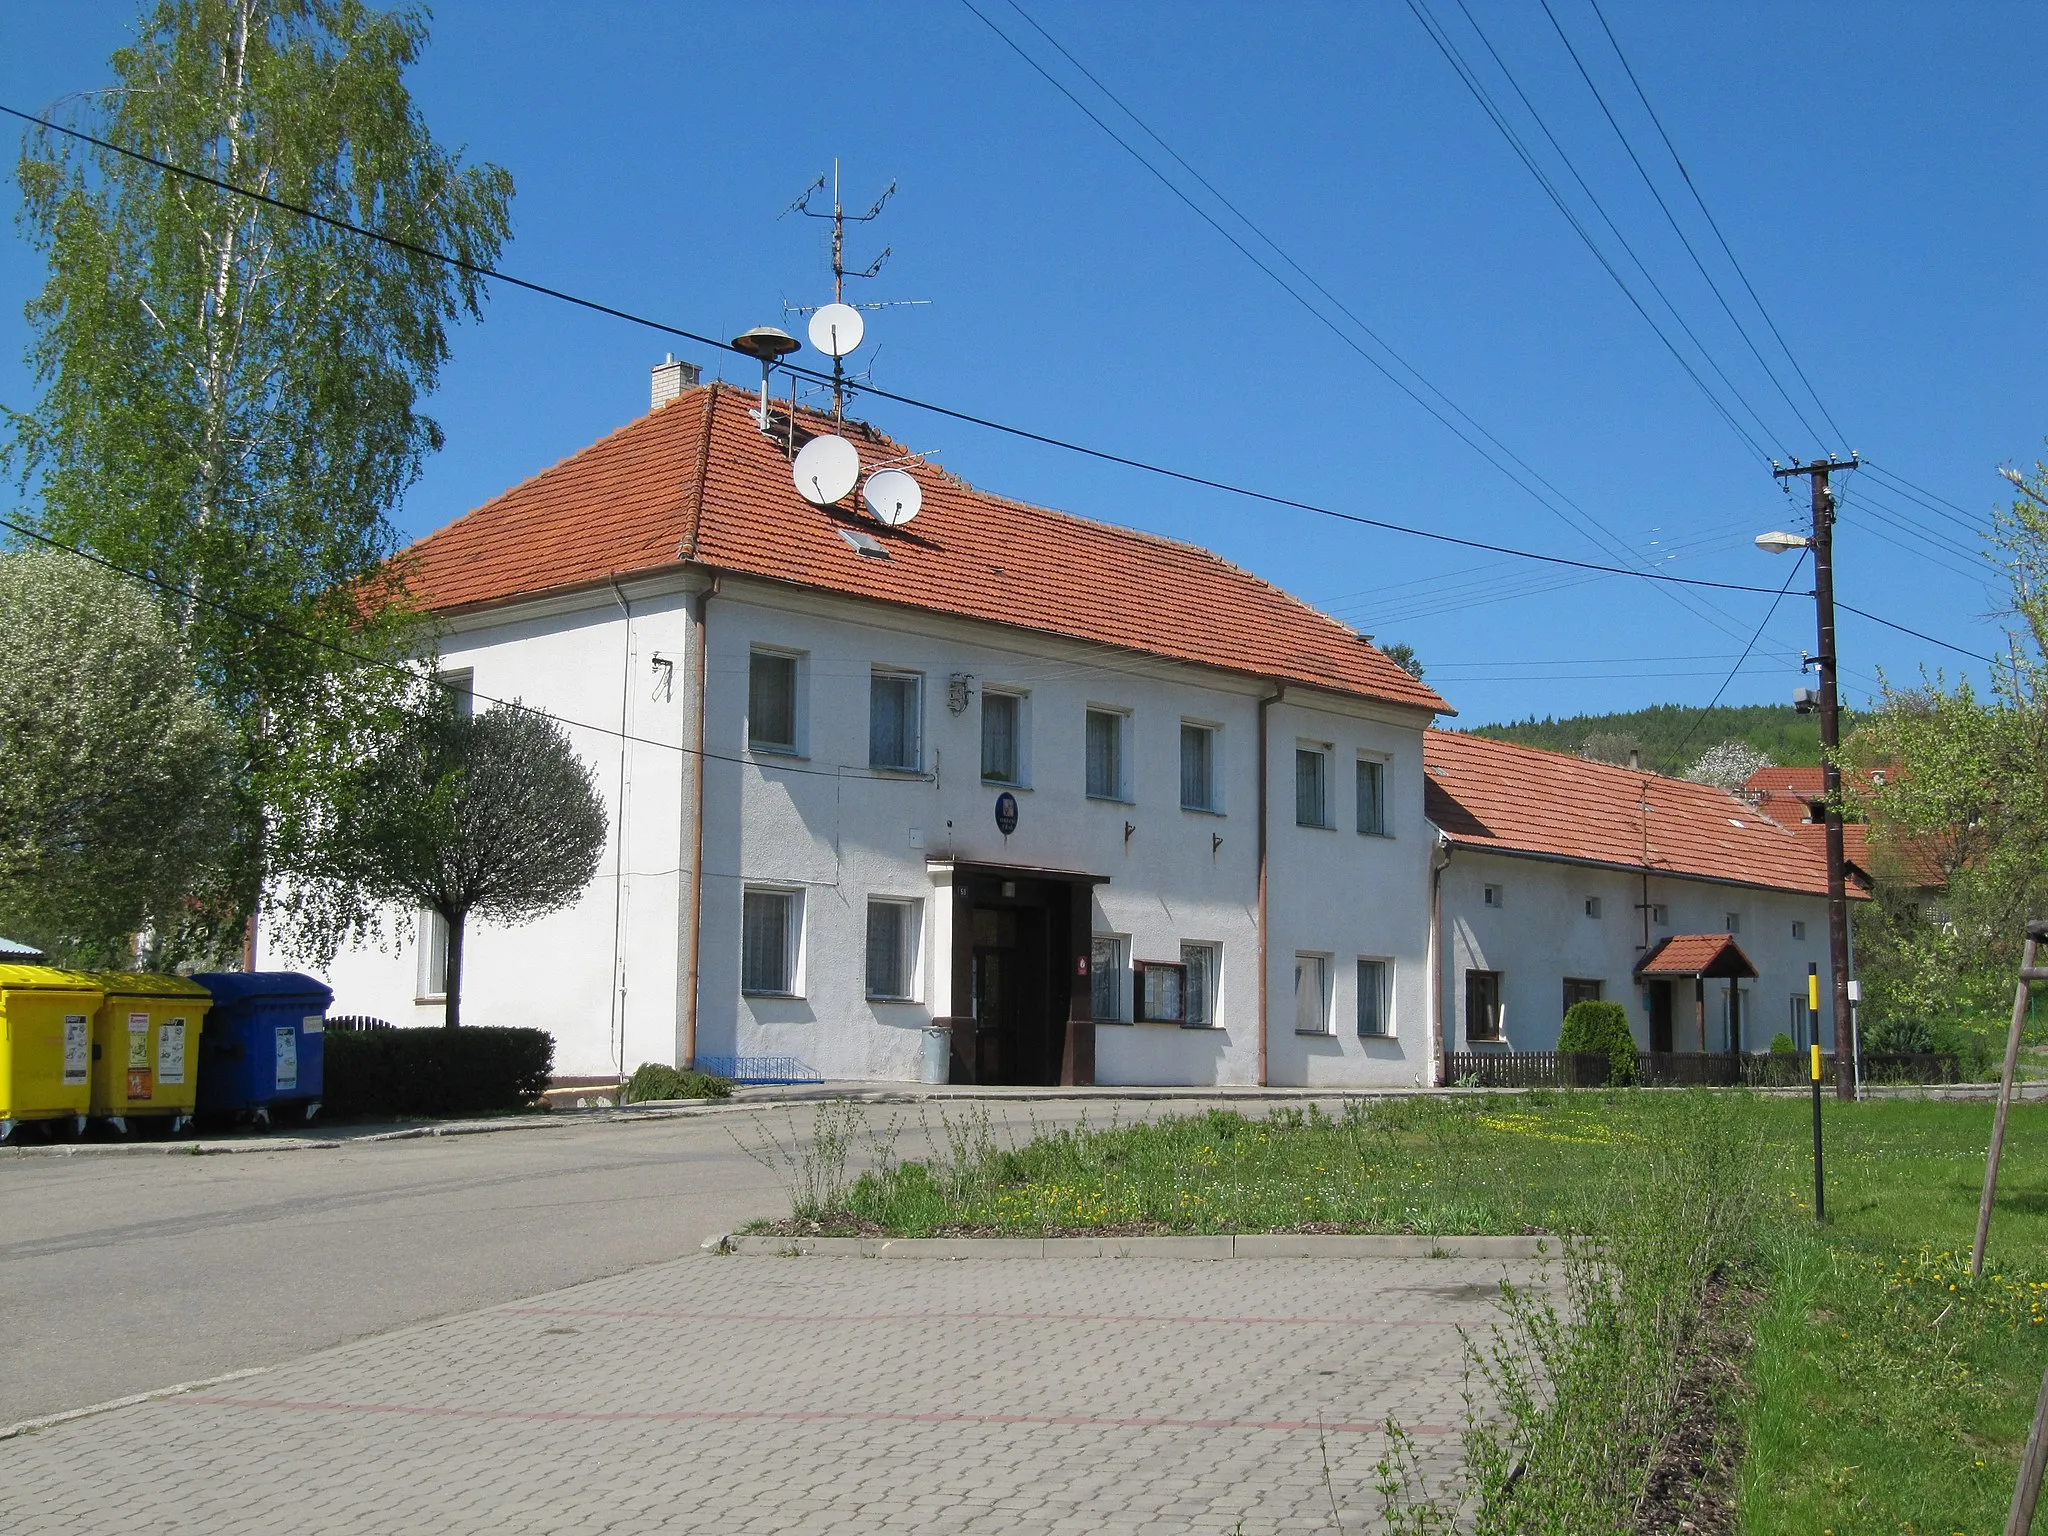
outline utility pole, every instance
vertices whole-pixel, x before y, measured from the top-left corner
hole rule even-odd
[[[1830,473],[1859,468],[1854,455],[1848,460],[1823,460],[1773,469],[1776,479],[1805,476],[1810,480],[1813,533],[1808,543],[1814,558],[1818,636],[1819,708],[1823,763],[1831,996],[1837,1097],[1854,1098],[1854,1052],[1848,984],[1848,934],[1843,827],[1840,806],[1840,773],[1836,761],[1840,740],[1832,542],[1835,502],[1830,486]]]

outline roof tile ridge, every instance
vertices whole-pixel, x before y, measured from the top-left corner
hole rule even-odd
[[[1439,727],[1426,727],[1427,734],[1456,738],[1463,743],[1482,744],[1486,747],[1516,753],[1531,754],[1607,774],[1619,775],[1635,780],[1648,779],[1690,790],[1727,794],[1716,786],[1699,784],[1675,775],[1661,773],[1651,769],[1610,763],[1577,755],[1481,735],[1474,731],[1447,730]]]
[[[683,539],[679,543],[677,553],[679,559],[688,560],[696,555],[700,539],[709,472],[709,457],[721,382],[715,379],[706,391],[698,428],[698,441],[693,470],[693,484],[688,490],[689,504],[688,521]]]

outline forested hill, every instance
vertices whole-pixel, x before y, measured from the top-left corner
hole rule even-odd
[[[1637,711],[1528,720],[1474,727],[1473,734],[1566,753],[1578,753],[1591,736],[1625,739],[1641,747],[1643,766],[1657,773],[1680,775],[1707,748],[1729,740],[1744,740],[1780,765],[1816,765],[1820,762],[1818,717],[1796,715],[1789,707],[1774,705],[1716,706],[1695,726],[1696,707],[1679,705],[1659,705]],[[1845,735],[1852,722],[1845,710],[1843,723]]]

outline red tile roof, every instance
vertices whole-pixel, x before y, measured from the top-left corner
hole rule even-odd
[[[969,487],[869,428],[851,422],[843,429],[868,469],[889,461],[915,476],[924,494],[921,515],[907,528],[885,528],[853,510],[816,508],[796,495],[782,449],[757,429],[747,393],[715,385],[690,391],[419,541],[405,556],[407,585],[416,602],[436,613],[483,606],[689,564],[982,620],[1444,713],[1445,700],[1340,623],[1205,549],[1008,500]],[[836,533],[842,527],[868,533],[886,549],[886,559],[860,554]],[[803,412],[799,422],[810,431],[830,431],[830,419]]]
[[[1670,935],[1646,952],[1635,967],[1635,974],[1659,976],[1695,976],[1755,978],[1759,973],[1731,934]]]
[[[1811,894],[1826,892],[1825,855],[1811,842],[1753,810],[1746,802],[1717,788],[1461,733],[1431,730],[1424,733],[1426,814],[1457,846],[1639,869],[1647,852],[1653,871]]]
[[[1934,840],[1898,837],[1875,841],[1869,824],[1850,822],[1843,824],[1845,861],[1868,875],[1877,876],[1881,865],[1886,878],[1923,889],[1945,887],[1948,877],[1940,847]],[[1756,798],[1759,810],[1792,827],[1796,833],[1824,845],[1824,824],[1806,821],[1811,803],[1825,794],[1821,767],[1772,767],[1757,770],[1745,782],[1745,792]]]

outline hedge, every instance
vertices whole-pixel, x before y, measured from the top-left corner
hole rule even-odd
[[[726,1099],[732,1095],[734,1085],[730,1080],[694,1070],[680,1070],[665,1063],[643,1063],[633,1074],[626,1087],[626,1103],[690,1099]]]
[[[329,1032],[325,1038],[323,1111],[329,1116],[378,1115],[450,1116],[525,1109],[535,1102],[550,1083],[555,1041],[547,1031],[527,1028],[465,1026],[453,1029],[435,1026],[351,1032]]]
[[[1606,1001],[1586,1000],[1573,1004],[1564,1016],[1558,1046],[1559,1053],[1596,1053],[1608,1055],[1611,1065],[1609,1083],[1619,1086],[1633,1082],[1636,1075],[1637,1051],[1624,1008],[1620,1004]]]

